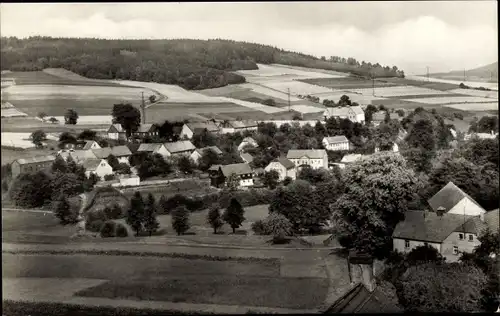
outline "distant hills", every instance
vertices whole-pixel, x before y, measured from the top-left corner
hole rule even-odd
[[[13,37],[1,37],[1,70],[22,71],[35,71],[47,68],[63,68],[85,77],[95,79],[116,79],[144,81],[178,85],[184,88],[194,90],[221,87],[226,85],[245,82],[245,78],[233,71],[258,69],[257,63],[268,64],[276,63],[288,65],[337,71],[365,77],[372,76],[376,78],[385,77],[404,77],[404,73],[395,66],[391,67],[357,61],[352,58],[340,58],[328,60],[324,57],[320,58],[296,52],[287,51],[272,46],[218,39],[210,40],[177,39],[171,40],[109,40],[90,38],[57,38],[36,36],[24,39]]]
[[[498,62],[494,62],[494,63],[484,66],[473,69],[467,70],[465,72],[466,81],[496,82],[497,84],[498,80]],[[429,77],[437,78],[442,79],[456,80],[463,81],[464,77],[464,70],[455,70],[450,72],[442,73],[437,73],[429,74]]]

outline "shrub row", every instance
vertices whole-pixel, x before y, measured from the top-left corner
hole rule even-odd
[[[279,266],[279,259],[273,258],[238,257],[203,255],[197,254],[175,253],[146,252],[122,250],[82,250],[76,249],[74,250],[2,250],[2,253],[13,254],[30,254],[53,255],[73,255],[77,254],[96,255],[123,256],[157,257],[168,258],[177,258],[195,260],[226,261],[248,262],[261,263],[271,263]]]
[[[140,316],[153,315],[209,315],[214,313],[199,311],[186,312],[175,310],[162,310],[147,308],[116,307],[100,306],[88,306],[76,304],[72,304],[51,302],[35,302],[17,301],[4,299],[2,303],[2,315],[17,316],[33,315],[42,316],[57,316],[68,315],[81,316],[86,315],[113,316],[118,315],[123,316],[136,315]]]

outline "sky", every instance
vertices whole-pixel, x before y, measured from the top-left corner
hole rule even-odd
[[[414,1],[364,2],[360,1],[342,2],[283,2],[145,3],[0,3],[0,35],[24,37],[31,36],[122,38],[133,39],[191,38],[198,39],[221,38],[266,44],[289,50],[320,56],[354,57],[358,60],[392,66],[396,65],[408,74],[425,74],[428,66],[431,73],[474,68],[498,61],[497,1]]]

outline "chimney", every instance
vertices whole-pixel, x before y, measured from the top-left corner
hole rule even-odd
[[[362,283],[366,288],[369,292],[373,292],[376,287],[376,282],[374,276],[374,270],[373,259],[371,256],[355,252],[356,251],[350,251],[349,258],[349,270],[351,283]]]
[[[485,220],[484,216],[484,212],[482,212],[482,214],[481,212],[479,216],[481,221],[484,222]]]
[[[441,206],[437,208],[436,212],[437,216],[442,217],[446,210],[444,207]]]

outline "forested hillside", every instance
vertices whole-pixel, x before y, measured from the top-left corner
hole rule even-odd
[[[48,68],[63,68],[89,78],[100,79],[118,79],[156,82],[179,85],[187,89],[204,89],[224,86],[228,84],[241,83],[245,81],[244,77],[230,71],[258,69],[256,63],[270,64],[275,63],[333,70],[352,73],[356,75],[382,77],[404,76],[403,72],[394,67],[383,67],[378,64],[353,62],[352,58],[326,60],[303,54],[285,51],[271,46],[226,40],[193,40],[187,39],[165,40],[117,40],[34,37],[24,39],[1,37],[1,69],[15,71],[33,71]]]

